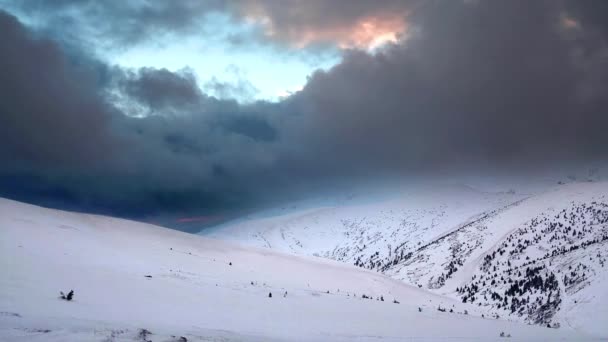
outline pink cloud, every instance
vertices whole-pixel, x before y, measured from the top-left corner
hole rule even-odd
[[[209,215],[207,216],[186,217],[185,217],[177,219],[176,222],[179,223],[188,223],[192,222],[207,223],[216,221],[222,219],[222,216],[218,215]]]

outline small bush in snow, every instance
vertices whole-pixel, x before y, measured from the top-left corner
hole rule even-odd
[[[150,342],[152,341],[150,340],[148,340],[148,336],[152,334],[151,332],[146,329],[140,329],[139,334],[138,332],[138,337],[141,341]]]
[[[67,295],[60,291],[61,299],[68,300],[66,301],[71,301],[73,298],[74,292],[72,289]]]

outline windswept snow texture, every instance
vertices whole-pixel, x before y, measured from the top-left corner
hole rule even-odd
[[[545,326],[565,326],[599,337],[608,337],[608,264],[608,183],[604,182],[567,183],[535,194],[520,194],[513,192],[486,193],[466,187],[442,187],[417,189],[391,200],[362,205],[344,205],[311,209],[263,219],[244,221],[201,232],[212,237],[299,254],[321,256],[377,271],[393,278],[476,306],[488,316],[504,318]]]
[[[584,340],[592,337],[568,327],[552,329],[481,316],[484,308],[409,285],[376,272],[326,259],[281,254],[272,250],[243,247],[145,224],[110,218],[51,210],[0,199],[0,341],[363,341],[444,340],[448,338],[463,340],[500,340],[499,334],[511,335],[513,340]],[[565,290],[582,294],[591,288],[578,283]],[[59,291],[76,293],[72,301],[60,300]]]

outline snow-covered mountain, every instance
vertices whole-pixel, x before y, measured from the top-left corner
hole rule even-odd
[[[608,182],[584,182],[559,185],[545,190],[523,193],[517,191],[485,192],[464,186],[449,186],[418,188],[404,192],[395,198],[362,204],[319,207],[259,219],[243,220],[200,232],[211,237],[303,255],[317,255],[377,271],[393,278],[476,306],[488,316],[512,319],[542,325],[565,326],[608,338],[608,329],[601,323],[608,321],[608,268],[606,264],[608,253]]]
[[[514,340],[591,340],[591,335],[567,327],[552,329],[484,316],[484,308],[407,284],[373,271],[328,259],[282,254],[273,250],[244,247],[146,224],[106,217],[57,211],[0,199],[0,341],[293,341],[400,341],[409,339],[442,340],[449,338],[491,340],[501,340],[500,334],[511,335]],[[76,293],[72,301],[60,300],[59,291]]]

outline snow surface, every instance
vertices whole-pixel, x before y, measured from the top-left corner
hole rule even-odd
[[[241,246],[145,224],[107,217],[63,212],[0,199],[0,341],[180,341],[181,336],[189,341],[338,341],[469,340],[501,340],[499,333],[511,334],[513,340],[591,340],[592,336],[568,327],[552,329],[499,319],[482,318],[478,307],[412,286],[378,273],[327,259],[282,254],[272,250]],[[59,300],[59,291],[75,290],[74,301]],[[445,308],[447,312],[438,312],[437,307]],[[364,294],[373,299],[361,299]]]
[[[200,234],[209,237],[233,241],[259,247],[265,247],[296,254],[317,255],[343,261],[353,261],[358,257],[368,257],[380,249],[390,250],[394,246],[404,241],[415,243],[432,240],[463,222],[474,218],[490,210],[502,207],[527,196],[508,192],[489,193],[477,191],[467,186],[457,186],[451,185],[438,188],[420,187],[370,203],[344,202],[336,205],[315,207],[288,211],[284,214],[248,220],[239,220],[216,227],[203,230]]]
[[[608,182],[580,182],[560,185],[532,193],[508,192],[484,192],[465,186],[444,186],[416,188],[388,200],[352,205],[346,203],[334,206],[313,208],[259,219],[242,220],[199,233],[210,237],[301,255],[317,255],[366,268],[444,296],[472,303],[487,316],[498,317],[546,326],[547,324],[565,326],[601,338],[608,338],[608,310],[608,266],[605,261],[608,253]],[[543,287],[526,286],[525,292],[513,294],[513,282],[518,282],[522,290],[534,275],[543,280]],[[539,268],[538,274],[526,273],[526,268]],[[554,285],[546,285],[555,277]]]

